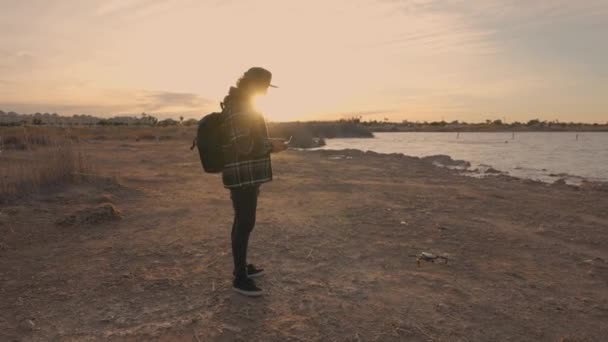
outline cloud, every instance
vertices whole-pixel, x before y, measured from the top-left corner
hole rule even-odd
[[[132,10],[141,6],[144,6],[151,1],[149,0],[109,0],[104,2],[97,8],[96,13],[97,15],[102,16],[112,15],[121,12],[128,11]]]
[[[61,96],[63,89],[58,89],[59,93],[47,92],[48,98],[31,98],[27,100],[13,100],[0,98],[0,109],[7,111],[14,111],[23,113],[44,112],[56,112],[63,115],[86,114],[103,116],[126,115],[136,115],[143,112],[161,117],[176,117],[182,115],[186,117],[199,117],[220,107],[213,101],[192,93],[185,93],[158,91],[109,89],[103,90],[89,90],[96,93],[96,96],[87,98]],[[3,81],[0,81],[0,86],[4,88]],[[7,87],[13,83],[7,83]]]
[[[132,19],[154,13],[155,12],[161,12],[169,10],[173,6],[177,4],[174,0],[107,0],[98,7],[94,13],[98,16],[126,15],[128,18]]]
[[[381,2],[392,8],[391,15],[400,15],[403,22],[411,25],[412,30],[406,30],[394,39],[383,42],[379,45],[397,45],[401,48],[416,49],[423,49],[429,54],[454,51],[476,53],[502,53],[512,48],[511,43],[517,40],[542,42],[546,34],[560,34],[563,29],[576,32],[581,23],[604,18],[608,15],[608,3],[602,0],[592,0],[581,2],[565,0],[538,1],[502,0],[470,1],[466,0],[385,0]]]
[[[10,71],[18,70],[31,67],[35,62],[35,57],[30,53],[26,51],[21,50],[17,51],[12,51],[0,50],[0,69],[6,69]]]
[[[143,94],[143,102],[141,105],[145,111],[160,112],[165,112],[175,110],[186,110],[184,111],[204,110],[212,106],[215,102],[195,94],[189,93],[165,92],[147,92]]]
[[[117,113],[115,114],[123,113],[126,108],[118,105],[101,105],[93,104],[89,105],[83,104],[58,104],[34,101],[22,102],[10,102],[0,101],[0,109],[6,112],[11,111],[27,114],[28,113],[42,112],[57,113],[63,115],[83,114],[98,115],[101,113]]]

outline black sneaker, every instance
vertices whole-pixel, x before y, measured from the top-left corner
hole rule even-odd
[[[254,297],[263,295],[263,290],[257,287],[252,279],[244,277],[246,278],[241,278],[233,280],[233,290],[239,293],[244,295]]]
[[[247,267],[247,276],[250,278],[254,278],[259,277],[265,274],[264,269],[260,269],[256,268],[253,264],[248,264]]]

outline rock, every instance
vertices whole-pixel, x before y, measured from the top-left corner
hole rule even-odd
[[[581,183],[581,187],[585,188],[583,189],[593,190],[597,191],[608,192],[608,182],[595,182],[583,180]]]
[[[521,179],[520,182],[527,185],[542,185],[544,184],[540,181],[534,179],[524,178],[525,179]]]
[[[127,321],[128,320],[124,317],[120,317],[116,319],[115,318],[114,323],[117,324],[118,326],[122,326],[126,325]]]
[[[113,203],[113,196],[110,194],[103,194],[97,198],[97,203]]]
[[[562,186],[567,184],[564,178],[560,178],[558,179],[552,183],[552,185],[557,186]]]
[[[105,203],[94,207],[82,209],[59,220],[56,223],[63,226],[82,225],[94,225],[110,221],[117,220],[122,218],[121,213],[112,203]]]
[[[34,321],[31,319],[23,319],[19,324],[19,328],[24,331],[32,331],[34,330],[36,326]]]
[[[239,327],[227,324],[222,324],[222,330],[227,330],[235,333],[239,333],[243,330]]]
[[[436,166],[451,167],[467,168],[471,166],[470,162],[462,160],[453,160],[450,156],[446,155],[432,155],[434,156],[429,156],[421,158],[423,161],[430,162]]]

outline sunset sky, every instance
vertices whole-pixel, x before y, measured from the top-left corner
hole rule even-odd
[[[299,1],[277,0],[244,1],[234,0],[52,0],[0,0],[0,110],[24,112],[56,112],[67,115],[84,113],[102,116],[125,114],[153,113],[161,117],[174,116],[199,117],[218,108],[218,103],[242,72],[252,66],[262,66],[272,71],[279,89],[273,89],[258,104],[272,121],[331,119],[361,115],[364,119],[481,121],[498,118],[512,121],[536,118],[550,120],[608,122],[608,0],[478,0],[317,0]]]

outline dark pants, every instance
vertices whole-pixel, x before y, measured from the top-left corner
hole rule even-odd
[[[234,275],[238,278],[247,277],[247,255],[248,243],[250,234],[254,227],[256,218],[257,200],[259,193],[259,186],[249,186],[231,189],[231,195],[234,211],[234,219],[231,236],[232,240],[232,250],[234,262]]]

